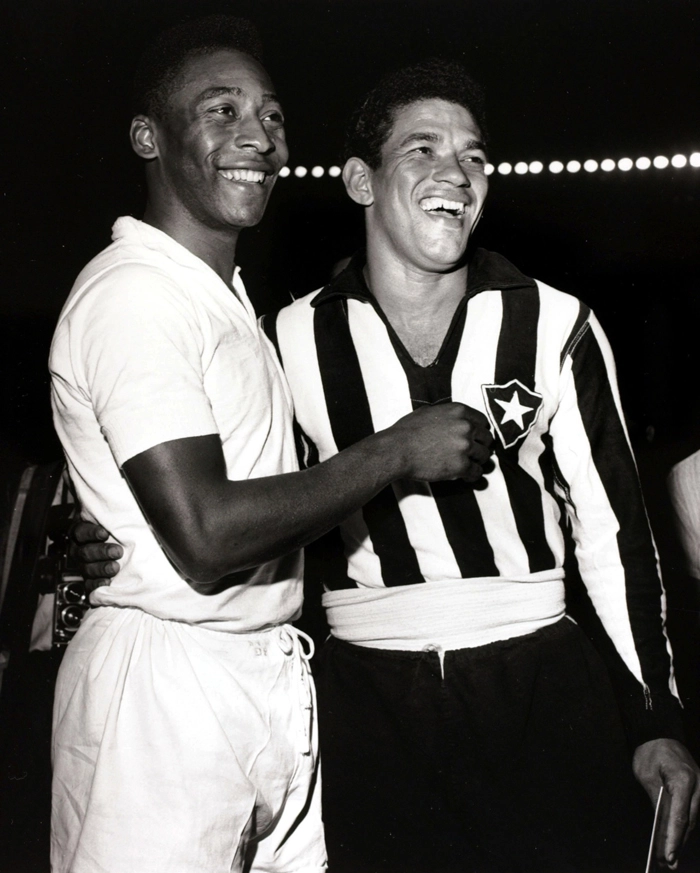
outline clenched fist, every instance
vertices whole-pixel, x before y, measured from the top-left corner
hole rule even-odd
[[[405,416],[384,432],[387,436],[396,441],[397,451],[401,453],[406,472],[403,477],[427,481],[436,481],[462,478],[469,482],[476,482],[483,474],[485,465],[493,452],[493,438],[486,416],[477,410],[457,402],[452,402],[431,406],[425,406]]]

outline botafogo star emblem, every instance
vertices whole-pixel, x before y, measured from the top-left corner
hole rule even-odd
[[[481,385],[488,416],[504,448],[509,448],[525,438],[533,427],[543,403],[542,395],[529,389],[519,379],[513,379],[503,384]]]

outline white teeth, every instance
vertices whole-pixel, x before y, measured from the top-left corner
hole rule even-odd
[[[234,181],[252,182],[262,184],[265,180],[266,175],[264,172],[247,169],[233,169],[229,170],[218,170],[227,180]]]
[[[462,202],[454,201],[439,197],[427,197],[420,201],[420,207],[427,212],[447,212],[452,215],[457,216],[463,215],[466,208],[466,204]]]

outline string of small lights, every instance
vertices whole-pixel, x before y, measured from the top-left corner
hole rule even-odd
[[[635,159],[624,157],[617,160],[607,158],[600,161],[589,159],[584,161],[570,160],[565,163],[558,160],[551,161],[546,165],[540,161],[520,161],[514,164],[503,162],[496,165],[488,163],[485,168],[486,175],[490,175],[496,172],[501,175],[509,175],[513,173],[520,175],[530,174],[537,175],[547,171],[555,175],[564,172],[573,174],[583,171],[591,174],[600,171],[607,173],[615,171],[628,172],[634,169],[642,171],[650,169],[663,170],[669,167],[680,169],[689,167],[700,168],[700,152],[694,152],[690,155],[676,154],[671,157],[660,155],[651,158],[643,156]],[[282,178],[290,177],[303,178],[309,175],[314,178],[319,179],[325,176],[336,178],[341,175],[341,167],[334,165],[327,168],[317,165],[311,168],[300,166],[294,168],[284,167],[278,175]]]

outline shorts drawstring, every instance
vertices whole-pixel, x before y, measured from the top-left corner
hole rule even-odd
[[[310,755],[312,751],[312,727],[314,715],[314,698],[309,663],[315,651],[314,641],[305,633],[292,625],[285,624],[280,627],[278,641],[283,653],[292,657],[298,682],[300,723],[299,729],[301,754]],[[302,641],[305,640],[308,645],[308,652]]]

